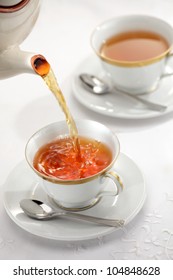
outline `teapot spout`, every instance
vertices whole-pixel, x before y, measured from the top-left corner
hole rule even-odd
[[[31,63],[32,67],[35,72],[36,73],[42,77],[43,77],[48,74],[50,69],[50,65],[47,61],[42,55],[38,54],[39,55],[35,55],[31,57]]]
[[[41,55],[28,52],[20,50],[20,48],[18,47],[14,47],[0,53],[0,79],[4,79],[17,75],[25,73],[36,74],[42,76],[46,75],[49,71],[50,70],[50,66],[46,59]]]

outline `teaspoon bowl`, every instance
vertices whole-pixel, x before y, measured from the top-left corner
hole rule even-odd
[[[117,227],[121,227],[125,224],[123,220],[113,219],[108,219],[91,216],[85,215],[78,213],[76,213],[58,210],[55,209],[49,205],[39,200],[29,199],[24,199],[20,201],[20,206],[24,213],[31,218],[39,220],[46,220],[54,218],[63,217],[70,218],[78,220],[83,221],[94,223],[101,225],[108,226]]]
[[[89,74],[85,73],[83,73],[79,75],[79,78],[84,88],[90,92],[96,95],[100,95],[114,93],[114,94],[117,93],[125,95],[143,104],[147,109],[160,112],[164,112],[167,108],[167,106],[160,104],[154,103],[145,99],[141,97],[128,92],[117,89],[114,85],[114,87],[112,87],[107,83],[94,75]]]

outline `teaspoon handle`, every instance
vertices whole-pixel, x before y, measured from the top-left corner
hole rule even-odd
[[[167,108],[168,107],[160,104],[154,103],[136,95],[134,95],[128,92],[121,90],[118,89],[114,87],[114,91],[115,90],[121,93],[134,99],[137,100],[145,105],[150,109],[156,111],[165,111]]]
[[[64,217],[76,219],[88,222],[96,223],[102,225],[116,227],[122,227],[124,224],[124,220],[112,219],[107,219],[96,217],[85,215],[77,213],[68,212],[67,212],[60,213],[56,213],[52,216],[58,216],[62,215]]]

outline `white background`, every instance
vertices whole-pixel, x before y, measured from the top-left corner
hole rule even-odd
[[[137,217],[128,225],[126,233],[115,232],[102,238],[83,242],[65,242],[47,240],[33,236],[19,228],[7,215],[3,206],[3,195],[2,186],[0,190],[0,259],[4,260],[15,259],[60,259],[74,260],[79,259],[88,260],[141,259],[153,260],[158,259],[173,259],[173,150],[172,146],[173,140],[173,113],[163,117],[145,120],[122,120],[101,116],[86,109],[76,101],[72,93],[71,84],[74,70],[82,60],[92,53],[89,40],[90,35],[94,27],[101,22],[115,16],[127,14],[144,14],[153,15],[164,19],[173,25],[173,1],[169,0],[93,0],[42,0],[40,16],[32,32],[21,46],[25,50],[43,54],[51,64],[74,118],[87,118],[102,122],[110,127],[118,135],[121,145],[121,151],[134,160],[144,174],[148,195],[145,205]],[[35,75],[24,74],[10,79],[0,81],[0,185],[3,186],[10,172],[24,157],[24,149],[27,140],[35,131],[49,123],[59,120],[64,120],[64,116],[54,99],[39,77]]]

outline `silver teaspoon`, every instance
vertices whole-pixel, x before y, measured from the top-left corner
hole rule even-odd
[[[144,99],[136,95],[134,95],[128,92],[120,90],[114,87],[110,87],[106,82],[97,77],[96,76],[85,73],[81,74],[80,73],[79,77],[84,87],[92,93],[98,95],[107,94],[105,93],[110,93],[116,90],[117,91],[134,99],[144,104],[149,109],[154,111],[158,111],[162,112],[166,110],[167,108],[168,107],[160,104],[157,104]]]
[[[110,226],[115,227],[121,227],[125,224],[123,220],[111,219],[107,219],[96,217],[85,215],[82,214],[62,211],[57,211],[52,208],[48,205],[41,201],[37,200],[27,199],[23,199],[20,203],[20,207],[21,207],[25,214],[32,218],[40,220],[46,220],[57,217],[64,217],[76,219],[89,222],[96,223],[102,225]]]

